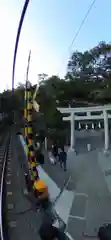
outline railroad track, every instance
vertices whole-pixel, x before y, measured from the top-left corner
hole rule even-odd
[[[9,132],[8,135],[8,136],[3,137],[3,140],[1,140],[0,151],[0,239],[3,240],[8,239],[8,235],[6,219],[5,202],[5,193],[6,179],[5,181],[6,177],[6,169],[8,168],[8,164],[11,157],[11,146],[10,142],[12,141],[10,141],[11,137]]]

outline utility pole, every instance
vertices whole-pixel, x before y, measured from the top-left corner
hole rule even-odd
[[[28,128],[27,123],[27,96],[28,98],[27,93],[27,89],[28,77],[30,64],[31,54],[31,49],[29,52],[28,61],[26,75],[26,80],[25,89],[24,104],[24,119],[25,123],[24,130],[25,141],[27,138],[28,131],[27,128]],[[28,147],[27,150],[28,152]]]

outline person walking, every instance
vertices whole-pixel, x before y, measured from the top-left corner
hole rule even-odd
[[[67,159],[67,154],[64,149],[64,147],[62,147],[60,152],[59,155],[59,159],[61,168],[64,168],[64,171],[68,170],[67,169],[66,165]]]
[[[36,200],[36,204],[37,210],[40,206],[45,210],[49,207],[50,201],[49,193],[48,189],[48,185],[44,182],[44,180],[37,178],[34,183],[34,193]]]
[[[58,153],[58,149],[57,144],[54,144],[52,147],[52,154],[54,157],[57,162]]]
[[[36,160],[40,165],[44,165],[44,156],[41,150],[42,149],[37,149],[35,152],[35,156]]]
[[[50,223],[46,222],[47,223],[42,223],[42,225],[40,227],[39,231],[39,235],[41,239],[42,240],[57,240],[55,239],[60,240],[65,240],[67,239],[65,233],[58,228],[52,225],[54,224]]]

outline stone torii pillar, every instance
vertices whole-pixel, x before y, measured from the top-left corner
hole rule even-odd
[[[70,123],[71,127],[70,140],[70,148],[73,152],[75,149],[75,117],[73,111],[71,114],[71,118]]]
[[[105,139],[104,152],[107,152],[109,148],[109,135],[108,122],[108,115],[106,110],[103,110],[104,122],[104,133]]]

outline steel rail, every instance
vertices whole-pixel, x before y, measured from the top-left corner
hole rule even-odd
[[[10,136],[9,134],[7,141],[5,139],[5,145],[4,143],[1,147],[3,148],[4,146],[3,159],[2,157],[3,161],[2,166],[1,165],[2,170],[1,173],[0,188],[0,238],[1,240],[5,240],[4,233],[3,213],[4,204],[3,201],[4,188],[5,178],[6,167],[9,148],[10,142]]]

